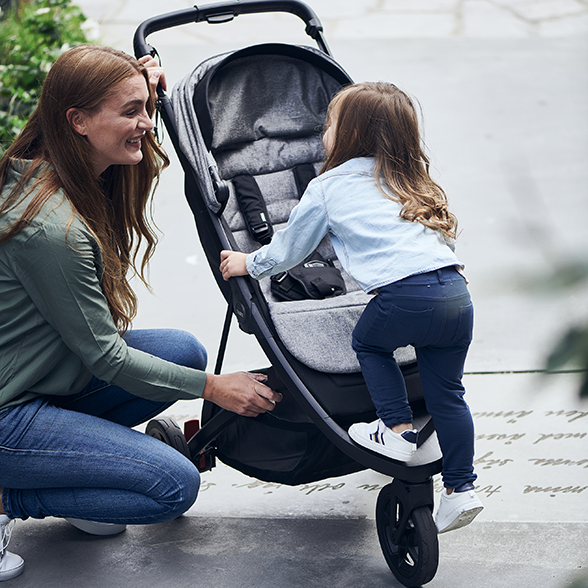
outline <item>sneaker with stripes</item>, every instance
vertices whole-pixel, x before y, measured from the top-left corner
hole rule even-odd
[[[373,451],[399,461],[408,462],[411,460],[417,447],[417,430],[408,430],[401,433],[396,433],[386,426],[380,418],[372,423],[355,423],[350,427],[348,432],[351,439],[360,445]]]

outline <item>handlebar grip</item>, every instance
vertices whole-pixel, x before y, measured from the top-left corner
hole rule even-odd
[[[236,2],[223,2],[186,9],[164,14],[151,18],[141,23],[135,33],[133,42],[135,55],[139,57],[153,52],[153,48],[147,44],[146,39],[151,33],[189,23],[207,22],[211,24],[218,24],[228,22],[242,14],[250,14],[274,12],[284,12],[294,14],[306,23],[306,34],[313,38],[321,50],[327,54],[331,54],[324,38],[322,24],[312,9],[306,4],[298,0],[243,0]]]

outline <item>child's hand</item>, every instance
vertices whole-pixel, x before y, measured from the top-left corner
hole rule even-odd
[[[246,264],[247,253],[224,250],[221,253],[221,259],[220,270],[225,281],[234,276],[248,275]]]

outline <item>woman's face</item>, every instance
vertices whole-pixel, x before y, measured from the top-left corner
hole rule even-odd
[[[75,109],[70,121],[75,130],[86,137],[92,149],[92,162],[95,173],[99,175],[112,165],[133,165],[139,163],[142,159],[141,145],[143,136],[152,130],[153,124],[146,111],[146,106],[149,96],[149,90],[144,77],[139,73],[122,81],[117,88],[113,96],[104,101],[97,111],[91,113]]]

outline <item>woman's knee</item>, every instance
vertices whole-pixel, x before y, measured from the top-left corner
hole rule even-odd
[[[177,516],[179,516],[187,511],[192,507],[196,500],[199,492],[200,484],[200,475],[196,467],[190,463],[191,467],[184,477],[182,482],[180,496],[176,508]]]
[[[179,365],[195,369],[202,370],[206,369],[207,359],[207,353],[205,348],[194,335],[186,331],[173,329],[163,331],[162,336],[167,337],[168,343],[170,350],[171,361]]]
[[[200,475],[196,467],[187,459],[175,460],[175,462],[170,468],[169,472],[173,481],[159,499],[160,504],[165,507],[165,514],[161,520],[172,520],[180,516],[190,509],[195,502],[197,498],[200,486]]]
[[[207,357],[207,351],[197,338],[189,332],[183,331],[178,331],[181,342],[179,346],[182,353],[181,363],[180,364],[194,369],[203,370],[206,368],[208,358]]]

